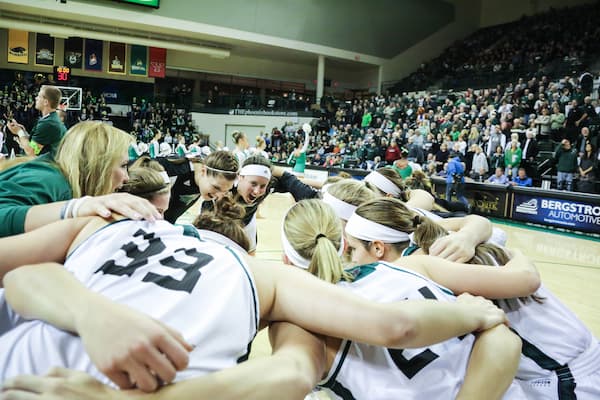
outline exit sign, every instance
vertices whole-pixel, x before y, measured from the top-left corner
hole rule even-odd
[[[160,0],[116,0],[118,1],[126,3],[135,4],[149,7],[158,8],[159,8],[159,6]]]

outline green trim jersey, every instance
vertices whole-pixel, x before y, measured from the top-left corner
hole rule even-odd
[[[306,165],[306,152],[304,151],[305,152],[301,152],[299,156],[294,156],[295,162],[295,163],[292,169],[295,172],[304,173]]]
[[[451,339],[425,348],[409,349],[391,349],[363,344],[350,341],[343,341],[327,376],[321,385],[332,398],[348,400],[431,399],[450,399],[455,398],[462,385],[475,336],[469,335]],[[386,303],[405,300],[432,299],[448,302],[454,302],[455,298],[452,292],[415,272],[383,262],[379,262],[354,268],[350,272],[356,277],[352,283],[344,282],[338,284],[362,297],[382,303]],[[503,399],[523,399],[519,385],[513,384]]]
[[[461,338],[454,338],[426,348],[410,349],[390,349],[348,341],[343,342],[323,386],[333,398],[378,400],[399,399],[446,399],[455,398],[462,383],[474,338],[472,334]],[[356,267],[350,271],[357,278],[351,283],[345,282],[338,284],[362,297],[384,303],[413,299],[434,299],[451,302],[455,301],[455,297],[449,290],[438,285],[415,272],[382,262]]]
[[[542,302],[531,300],[523,301],[519,299],[503,300],[498,303],[506,313],[511,327],[521,338],[523,342],[521,358],[516,376],[529,399],[589,400],[600,399],[600,348],[598,341],[579,319],[550,292],[542,286],[536,293]]]
[[[505,246],[507,239],[507,235],[505,231],[493,225],[491,237],[486,242],[501,246]],[[443,218],[429,211],[420,208],[412,207],[408,207],[413,211],[423,216],[428,218],[434,222],[443,219]],[[402,255],[407,255],[411,254],[417,249],[413,249],[410,253]],[[412,241],[412,233],[411,235],[411,243]]]
[[[259,306],[256,288],[252,276],[239,252],[231,247],[207,240],[184,236],[182,227],[174,226],[165,221],[150,222],[122,220],[105,227],[96,232],[70,254],[64,267],[89,289],[146,314],[179,331],[195,348],[190,354],[189,367],[177,374],[176,380],[191,378],[227,368],[247,359],[251,343],[257,332],[259,320]],[[97,370],[87,355],[80,338],[39,321],[27,321],[19,324],[0,338],[0,382],[20,374],[44,374],[55,365],[85,371],[104,383],[109,383],[108,379]]]

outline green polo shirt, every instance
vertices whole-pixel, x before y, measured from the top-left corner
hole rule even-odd
[[[35,155],[38,155],[46,153],[55,154],[59,143],[66,131],[66,128],[60,119],[56,111],[54,111],[44,117],[40,118],[30,134],[30,146],[34,149]],[[37,145],[43,145],[42,149]]]
[[[36,160],[19,164],[0,173],[0,237],[24,233],[25,217],[31,206],[72,199],[72,190],[67,180],[55,164],[47,161],[47,157],[42,157],[42,160]]]

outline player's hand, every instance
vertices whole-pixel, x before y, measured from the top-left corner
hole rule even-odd
[[[459,232],[455,232],[439,238],[430,246],[429,253],[430,255],[439,257],[450,261],[463,263],[468,261],[475,255],[475,246],[473,246],[472,241],[467,239]]]
[[[193,348],[179,333],[158,321],[125,306],[100,300],[86,309],[95,311],[76,317],[76,327],[88,354],[96,367],[122,389],[136,387],[143,391],[154,391],[163,383],[170,383],[175,377],[176,372],[187,367],[189,359],[189,353]]]
[[[121,392],[104,385],[85,373],[61,368],[54,368],[45,376],[24,375],[6,380],[2,385],[2,390],[0,393],[0,400],[120,400],[127,397]]]
[[[464,293],[457,297],[457,302],[470,305],[474,310],[473,312],[480,317],[481,323],[478,331],[489,329],[500,324],[508,324],[507,318],[503,310],[494,305],[491,301],[480,296],[474,296],[467,293]]]
[[[104,218],[109,218],[113,212],[117,213],[134,220],[144,219],[152,222],[159,219],[163,219],[161,215],[157,210],[155,206],[151,204],[148,200],[126,193],[114,193],[106,195],[91,197],[83,200],[77,211],[77,216],[100,216]]]

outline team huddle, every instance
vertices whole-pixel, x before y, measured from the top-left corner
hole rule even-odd
[[[363,181],[338,178],[321,185],[272,165],[264,156],[221,151],[176,163],[144,157],[127,166],[129,134],[99,122],[83,122],[69,129],[54,153],[13,166],[0,173],[1,238],[0,243],[0,379],[4,384],[0,399],[66,399],[127,398],[141,395],[134,388],[164,399],[221,398],[303,398],[318,389],[338,399],[600,399],[600,350],[598,341],[581,321],[544,287],[534,264],[522,253],[505,247],[505,235],[483,217],[445,211],[427,191],[406,189],[398,173],[388,166],[371,172]],[[252,257],[260,239],[256,222],[258,208],[272,191],[291,193],[296,203],[286,212],[280,227],[284,263],[269,262]],[[267,325],[273,353],[269,357],[248,359],[254,337]],[[298,143],[298,159],[307,149]]]

